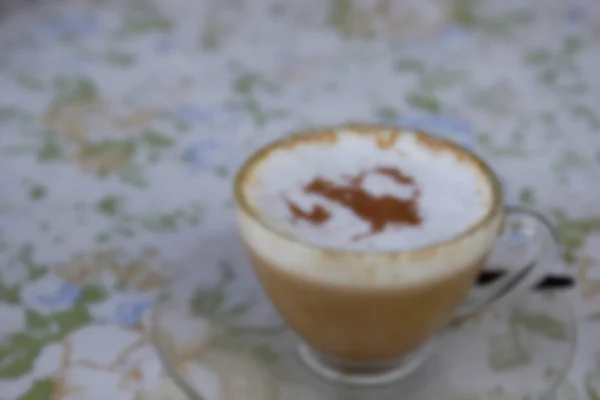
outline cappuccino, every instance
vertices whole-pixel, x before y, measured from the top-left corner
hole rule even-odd
[[[249,176],[251,183],[245,187],[245,194],[262,219],[274,228],[307,243],[319,246],[354,251],[405,251],[427,246],[447,240],[463,232],[484,216],[490,205],[490,187],[475,165],[459,158],[457,154],[445,149],[430,148],[411,135],[403,135],[385,146],[380,145],[376,137],[340,132],[333,143],[316,140],[301,141],[288,147],[277,148],[255,166]]]
[[[467,231],[483,218],[491,209],[492,188],[479,165],[454,148],[442,146],[410,132],[379,131],[374,134],[366,134],[348,129],[311,136],[294,138],[272,147],[255,162],[245,174],[242,194],[256,215],[265,225],[290,238],[321,249],[355,253],[366,252],[404,252],[425,248],[451,239]],[[318,260],[298,261],[299,254],[284,248],[267,250],[269,240],[258,236],[248,239],[269,252],[277,265],[325,279],[326,272],[317,270]],[[384,283],[394,281],[422,280],[438,272],[434,269],[409,271],[407,266],[390,265],[387,272],[379,268],[370,276]],[[445,273],[451,269],[465,267],[464,263],[449,263],[444,265]]]
[[[404,356],[417,348],[448,321],[469,292],[496,237],[503,218],[499,185],[492,172],[474,155],[452,143],[417,132],[375,127],[366,128],[349,127],[336,130],[325,130],[288,138],[267,146],[251,157],[236,177],[235,194],[240,230],[256,272],[266,292],[287,322],[311,348],[325,355],[352,362],[380,362]]]

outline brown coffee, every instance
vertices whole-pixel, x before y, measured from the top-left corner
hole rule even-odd
[[[503,216],[499,201],[499,190],[492,174],[477,158],[454,144],[414,132],[379,128],[347,128],[336,131],[322,131],[277,142],[257,153],[239,173],[236,183],[236,197],[241,231],[257,274],[271,299],[289,325],[312,348],[326,355],[357,362],[385,361],[403,356],[417,348],[446,323],[465,298],[474,282],[496,235]]]

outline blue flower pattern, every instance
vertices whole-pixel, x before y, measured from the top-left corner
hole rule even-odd
[[[116,321],[118,323],[125,326],[132,327],[136,326],[140,321],[143,314],[151,305],[151,301],[147,299],[135,299],[131,302],[126,302],[118,305],[116,309],[114,318]]]
[[[199,140],[187,147],[184,153],[183,157],[187,162],[190,172],[199,172],[209,167],[210,165],[208,158],[209,153],[220,147],[219,142],[214,139],[207,138]]]
[[[182,105],[173,112],[173,118],[179,122],[194,125],[203,126],[220,131],[234,128],[241,122],[241,118],[245,115],[241,111],[219,107],[200,107],[188,105]]]
[[[154,49],[156,53],[161,54],[167,54],[172,50],[173,46],[173,42],[170,37],[166,36],[161,37],[155,41],[154,45]]]
[[[55,39],[60,39],[66,35],[89,36],[96,34],[99,32],[100,25],[97,16],[92,13],[70,13],[72,14],[57,15],[40,19],[39,30],[43,38],[44,37],[49,37]]]
[[[110,295],[104,302],[94,305],[90,308],[90,313],[98,323],[114,323],[122,326],[131,327],[138,326],[144,313],[148,310],[152,303],[154,295],[145,294],[133,292],[125,292],[114,291]]]
[[[237,127],[244,116],[243,112],[236,110],[220,107],[200,107],[188,105],[182,105],[173,112],[173,118],[182,123],[203,128],[213,135],[226,134]],[[206,137],[196,140],[185,147],[182,157],[186,162],[190,172],[198,172],[210,168],[209,155],[218,149],[222,147],[222,142],[212,137]]]
[[[214,111],[209,109],[185,105],[180,107],[173,113],[173,117],[179,121],[190,124],[208,124],[212,122],[214,118]]]
[[[21,293],[21,300],[31,308],[41,313],[46,314],[69,309],[76,303],[81,296],[82,290],[80,286],[67,282],[60,277],[56,275],[49,273],[23,287]]]
[[[81,295],[81,288],[77,286],[68,283],[64,283],[57,293],[53,294],[41,294],[36,296],[36,300],[41,304],[52,307],[70,306],[74,304]]]
[[[569,22],[573,23],[577,23],[582,22],[585,18],[585,10],[582,6],[576,5],[572,5],[568,6],[565,12],[565,19]]]
[[[463,28],[459,25],[455,23],[451,24],[447,24],[442,31],[442,35],[443,39],[448,40],[452,40],[457,39],[462,36],[464,32],[464,28]]]

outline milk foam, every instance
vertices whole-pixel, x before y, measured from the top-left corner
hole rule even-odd
[[[304,242],[323,247],[354,251],[403,251],[421,248],[448,240],[462,233],[484,217],[491,204],[491,187],[478,167],[449,150],[431,148],[410,134],[401,135],[390,148],[382,149],[373,136],[351,134],[340,132],[335,143],[319,141],[298,143],[292,148],[275,149],[252,169],[245,193],[250,204],[270,227]],[[369,232],[371,225],[359,217],[349,208],[319,195],[306,193],[304,187],[316,177],[321,177],[333,182],[342,183],[347,181],[347,177],[380,167],[391,167],[414,179],[415,185],[400,184],[387,176],[376,174],[366,175],[362,185],[363,189],[376,196],[388,194],[398,198],[407,199],[419,188],[421,194],[417,200],[417,208],[422,221],[417,226],[399,225],[388,225],[382,232],[364,235]],[[329,212],[330,217],[324,224],[317,224],[304,220],[295,220],[285,199],[290,200],[307,212],[317,204]]]
[[[241,192],[245,205],[237,204],[240,230],[248,247],[268,264],[307,278],[334,284],[360,288],[405,287],[433,282],[463,271],[473,270],[473,277],[497,236],[504,215],[500,208],[476,230],[449,242],[483,219],[498,196],[489,176],[469,158],[442,147],[429,146],[410,131],[405,132],[391,145],[378,147],[378,141],[390,139],[394,132],[372,128],[369,135],[358,134],[350,129],[338,131],[335,140],[307,140],[268,149],[268,153],[252,161],[241,176]],[[414,179],[419,190],[418,207],[421,223],[415,226],[389,225],[379,233],[356,238],[369,231],[371,226],[350,209],[319,195],[305,193],[304,186],[318,177],[337,182],[348,182],[347,176],[384,166],[395,168]],[[374,195],[381,196],[387,194],[406,199],[414,195],[415,187],[401,184],[382,174],[372,174],[365,177],[361,187]],[[286,197],[306,212],[318,204],[329,212],[329,219],[319,225],[303,220],[294,221]],[[427,246],[443,242],[432,249],[417,251]]]

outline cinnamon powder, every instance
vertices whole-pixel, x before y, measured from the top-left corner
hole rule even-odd
[[[317,176],[303,188],[305,193],[318,195],[348,208],[359,218],[369,223],[370,230],[367,234],[354,237],[357,239],[383,231],[390,224],[416,226],[423,222],[418,212],[417,201],[420,196],[420,191],[413,178],[392,167],[378,167],[373,170],[365,171],[354,176],[348,176],[346,184],[339,184]],[[377,174],[388,177],[400,185],[409,185],[415,188],[413,195],[407,199],[399,198],[389,195],[374,195],[365,190],[362,186],[364,179],[370,174]],[[302,219],[316,225],[321,225],[331,218],[331,214],[322,205],[314,205],[311,211],[307,212],[288,199],[285,200],[295,220]]]

